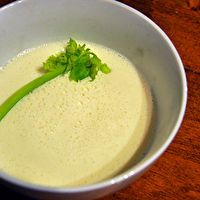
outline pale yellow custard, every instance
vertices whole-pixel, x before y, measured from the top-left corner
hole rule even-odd
[[[25,181],[37,184],[49,186],[74,186],[95,183],[115,175],[120,172],[129,161],[134,158],[136,152],[142,145],[147,135],[150,124],[152,112],[152,103],[149,91],[138,73],[131,62],[121,55],[114,51],[97,44],[87,43],[88,47],[100,57],[103,62],[107,63],[112,70],[110,74],[105,75],[100,72],[95,80],[91,82],[88,78],[77,83],[68,79],[68,75],[60,76],[38,88],[35,91],[24,98],[10,111],[0,123],[0,170]],[[21,87],[43,73],[41,69],[42,64],[50,55],[60,51],[64,46],[63,42],[52,43],[30,50],[15,58],[2,70],[0,70],[0,104],[14,92]]]

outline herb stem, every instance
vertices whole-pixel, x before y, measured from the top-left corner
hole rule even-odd
[[[4,103],[0,105],[0,122],[6,114],[11,110],[13,106],[25,96],[32,92],[35,89],[47,82],[51,80],[64,73],[65,70],[66,69],[61,67],[49,72],[48,72],[41,76],[35,79],[24,86],[18,90],[7,99]]]

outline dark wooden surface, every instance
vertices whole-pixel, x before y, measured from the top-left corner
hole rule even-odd
[[[200,200],[200,0],[120,0],[120,1],[133,7],[145,14],[155,22],[167,33],[179,52],[184,64],[187,76],[189,93],[188,96],[188,103],[185,117],[182,125],[175,139],[168,149],[155,165],[137,181],[128,187],[114,194],[101,199],[99,200],[184,200]],[[0,199],[27,200],[31,199],[24,197],[9,190],[2,186],[0,186]],[[0,0],[0,6],[7,4],[13,0]]]

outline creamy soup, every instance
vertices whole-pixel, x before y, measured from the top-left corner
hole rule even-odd
[[[87,43],[90,49],[98,55],[113,71],[109,74],[105,75],[100,72],[95,80],[91,82],[88,78],[77,83],[68,79],[68,75],[60,76],[38,88],[19,102],[5,117],[0,123],[0,170],[25,181],[37,184],[49,186],[73,186],[89,184],[98,182],[114,176],[120,172],[135,156],[137,151],[142,145],[147,135],[150,124],[152,111],[152,103],[150,93],[143,80],[131,62],[117,52],[97,44]],[[50,55],[60,51],[64,46],[64,42],[58,42],[45,45],[24,52],[9,62],[0,72],[0,104],[4,102],[11,94],[24,85],[43,73],[42,64]]]

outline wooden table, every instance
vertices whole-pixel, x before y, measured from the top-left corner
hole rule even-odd
[[[137,181],[128,187],[114,194],[101,199],[102,200],[168,200],[200,200],[200,0],[121,0],[121,2],[129,5],[145,14],[155,22],[167,33],[179,52],[184,64],[187,76],[189,92],[188,97],[188,103],[185,117],[182,125],[175,139],[168,149],[155,165]],[[4,195],[4,199],[21,200],[29,199],[13,192],[2,186],[0,186],[0,200],[3,194]],[[0,6],[13,1],[10,0],[0,0]]]

